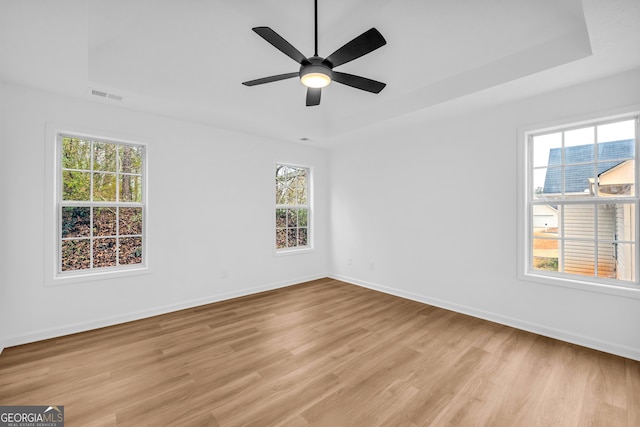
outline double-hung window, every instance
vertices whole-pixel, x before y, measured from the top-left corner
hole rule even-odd
[[[306,167],[276,164],[275,177],[275,194],[276,198],[275,215],[275,250],[282,252],[290,250],[306,249],[310,248],[310,199],[309,195],[310,175],[310,169]]]
[[[146,257],[145,244],[145,147],[141,145],[85,137],[62,133],[57,135],[57,189],[56,193],[57,229],[57,245],[56,268],[58,277],[81,274],[129,269],[144,266]]]
[[[637,150],[638,118],[633,116],[526,134],[527,156],[526,246],[525,274],[573,282],[638,288],[638,191]]]

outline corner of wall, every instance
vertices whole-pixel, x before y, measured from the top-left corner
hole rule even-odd
[[[4,153],[5,149],[6,133],[5,129],[6,123],[6,104],[5,87],[4,83],[0,78],[0,200],[6,200],[6,190],[5,188],[7,180],[4,175],[6,170],[5,163],[8,161]],[[5,253],[6,231],[6,222],[4,219],[4,210],[0,210],[0,284],[6,283],[6,279],[5,275],[6,270],[5,262],[6,258]],[[4,297],[3,292],[5,292],[4,286],[0,286],[0,355],[4,347],[4,338],[6,335],[6,325],[9,323],[3,318],[6,311],[3,306],[6,302],[7,298]]]

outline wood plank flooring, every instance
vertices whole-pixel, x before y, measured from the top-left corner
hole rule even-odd
[[[0,405],[64,405],[67,426],[356,426],[640,426],[640,362],[580,347],[471,317],[332,280],[321,280],[88,332],[6,349],[0,356]]]

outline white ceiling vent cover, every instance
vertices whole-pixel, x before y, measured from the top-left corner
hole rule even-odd
[[[109,93],[102,91],[90,88],[89,87],[90,93],[90,94],[96,96],[108,99],[116,100],[117,101],[121,101],[123,100],[123,96],[118,95]]]
[[[91,94],[96,96],[105,97],[106,99],[108,93],[100,91],[93,89],[91,89]]]

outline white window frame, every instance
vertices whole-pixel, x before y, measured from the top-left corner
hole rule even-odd
[[[530,139],[534,135],[568,130],[575,128],[634,118],[636,119],[635,164],[636,193],[634,197],[617,198],[611,197],[606,197],[606,204],[620,203],[635,204],[636,210],[636,222],[640,216],[640,145],[640,125],[637,118],[640,114],[640,105],[603,113],[596,113],[577,118],[550,123],[546,123],[524,127],[518,130],[518,251],[518,278],[521,280],[588,291],[617,295],[640,299],[640,227],[636,227],[635,243],[636,241],[635,282],[624,282],[619,280],[594,277],[585,277],[577,275],[535,270],[531,268],[533,235],[532,212],[533,189],[532,178],[533,162]],[[594,200],[587,201],[593,203],[604,202],[604,199]]]
[[[314,177],[313,168],[310,166],[297,164],[290,162],[278,161],[274,162],[272,171],[276,171],[278,166],[286,166],[296,168],[306,169],[308,174],[307,179],[307,205],[278,205],[274,196],[274,207],[272,211],[272,242],[275,256],[283,256],[301,254],[307,253],[315,251],[314,240],[314,185],[313,181]],[[276,211],[281,208],[291,208],[295,209],[304,208],[308,208],[307,227],[307,246],[290,248],[282,248],[278,249],[275,244],[277,237]],[[271,180],[273,190],[275,190],[275,182]]]
[[[46,163],[45,168],[45,219],[45,285],[50,286],[71,284],[97,280],[111,279],[150,273],[149,260],[149,248],[148,167],[147,142],[142,138],[125,137],[107,132],[98,132],[73,126],[62,126],[48,123],[46,127],[45,150]],[[142,239],[142,263],[138,264],[99,268],[93,268],[64,272],[60,271],[61,255],[61,235],[60,227],[61,223],[60,210],[62,204],[61,189],[61,173],[62,169],[61,158],[62,143],[60,139],[64,136],[70,136],[94,141],[142,146],[144,151],[142,165],[142,200],[141,204],[135,203],[136,208],[141,206],[143,210]],[[107,205],[112,206],[116,203],[88,202],[80,202],[84,206],[90,206],[97,207]],[[115,205],[126,207],[127,203],[119,202]]]

